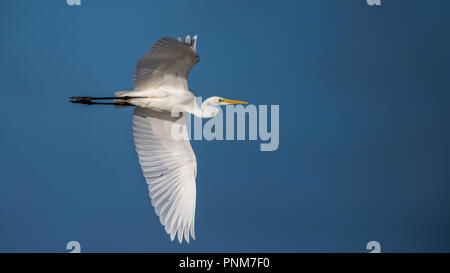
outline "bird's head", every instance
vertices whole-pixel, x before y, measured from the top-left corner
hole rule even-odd
[[[215,96],[214,96],[205,100],[202,104],[203,117],[213,117],[217,115],[217,114],[220,110],[217,106],[236,104],[248,104],[248,102],[236,100],[226,99],[221,97]]]

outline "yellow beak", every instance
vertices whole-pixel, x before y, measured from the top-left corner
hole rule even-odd
[[[236,100],[222,99],[218,100],[221,102],[225,102],[231,104],[248,104],[248,102]]]

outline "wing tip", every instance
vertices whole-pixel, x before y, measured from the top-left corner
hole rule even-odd
[[[192,46],[195,51],[196,51],[196,46],[198,38],[198,35],[197,34],[193,36],[192,42]]]
[[[184,43],[188,44],[194,51],[196,51],[196,47],[198,38],[198,36],[196,33],[191,40],[191,35],[186,35],[184,41]],[[178,41],[181,42],[183,42],[181,38],[182,37],[178,37]]]
[[[172,228],[172,230],[171,230],[167,228],[169,225],[164,225],[166,233],[170,236],[170,240],[173,242],[177,237],[177,241],[181,244],[182,244],[184,240],[188,245],[190,243],[190,239],[196,240],[195,234],[193,233],[193,229],[189,227],[185,227],[185,229],[179,228]]]

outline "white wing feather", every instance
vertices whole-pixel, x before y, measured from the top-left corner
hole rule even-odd
[[[133,134],[141,168],[147,182],[152,204],[162,224],[172,241],[177,233],[178,240],[181,244],[183,236],[189,244],[189,233],[195,240],[194,223],[195,218],[196,188],[195,180],[196,172],[196,158],[189,141],[187,137],[186,120],[184,116],[177,118],[171,117],[169,112],[158,112],[146,108],[136,107],[133,119]],[[183,133],[183,138],[177,139],[172,137],[173,126]]]
[[[164,85],[179,89],[189,90],[187,80],[189,72],[194,65],[199,62],[199,58],[196,49],[197,36],[194,36],[191,43],[190,37],[186,38],[185,42],[171,38],[162,38],[155,43],[147,54],[141,57],[137,63],[134,74],[134,89],[137,91],[147,90],[152,88],[156,88]]]

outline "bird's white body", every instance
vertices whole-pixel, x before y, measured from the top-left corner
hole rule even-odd
[[[173,88],[169,86],[163,86],[152,89],[139,91],[132,91],[126,92],[120,91],[116,93],[116,96],[127,96],[146,97],[142,98],[130,99],[126,101],[137,106],[146,108],[150,108],[157,111],[173,111],[174,106],[178,105],[184,109],[184,112],[190,112],[194,110],[189,111],[187,110],[193,109],[195,96],[191,91]]]

